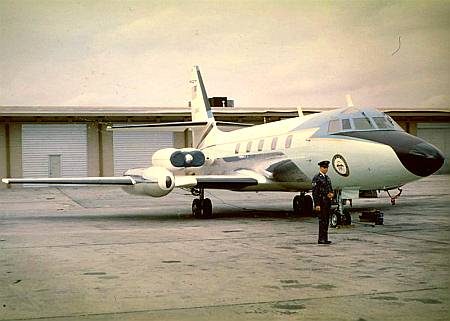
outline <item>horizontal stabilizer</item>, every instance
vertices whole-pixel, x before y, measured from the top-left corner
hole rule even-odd
[[[190,128],[197,127],[205,127],[208,123],[205,121],[200,121],[196,122],[180,122],[162,123],[140,124],[118,125],[108,126],[106,130],[119,130],[140,129],[159,130],[157,131],[164,130],[173,130]]]
[[[228,126],[245,127],[249,127],[254,126],[254,124],[244,123],[230,122],[220,121],[216,121],[216,125],[219,126]]]
[[[196,121],[192,122],[178,122],[162,123],[140,124],[118,125],[108,126],[106,130],[128,130],[132,129],[137,130],[150,130],[163,131],[182,130],[190,128],[201,128],[207,126],[208,122],[204,121]],[[253,126],[253,124],[242,123],[232,122],[218,121],[214,123],[218,126],[246,127]]]
[[[123,176],[121,177],[85,177],[63,178],[5,178],[1,181],[6,184],[43,184],[66,185],[77,185],[81,184],[94,185],[133,185],[137,183],[132,177],[128,176]]]

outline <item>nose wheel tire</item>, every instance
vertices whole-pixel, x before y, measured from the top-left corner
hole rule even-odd
[[[339,225],[351,225],[352,219],[352,218],[348,210],[349,209],[344,209],[342,215],[340,212],[337,208],[333,210],[331,210],[330,215],[329,226],[333,228],[337,227]]]
[[[332,210],[330,216],[329,226],[333,228],[337,227],[337,226],[342,224],[341,216],[338,210],[334,209],[336,210]]]

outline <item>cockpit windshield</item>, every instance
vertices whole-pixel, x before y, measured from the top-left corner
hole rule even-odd
[[[369,118],[365,117],[361,117],[359,118],[353,118],[353,122],[356,130],[365,130],[372,129],[374,128]]]
[[[328,124],[328,133],[337,133],[347,131],[356,131],[379,130],[402,130],[388,115],[376,110],[368,110],[362,111],[353,107],[345,110],[338,115],[335,118],[330,120]]]
[[[394,128],[394,124],[393,123],[389,118],[385,117],[373,117],[373,119],[376,125],[379,129]]]
[[[349,119],[342,119],[342,129],[345,130],[351,130],[352,128],[351,124]]]
[[[328,131],[329,132],[336,132],[341,130],[342,129],[340,120],[338,119],[334,119],[336,120],[332,120],[329,122]]]

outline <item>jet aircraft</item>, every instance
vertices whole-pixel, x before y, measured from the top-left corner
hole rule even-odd
[[[243,124],[216,121],[212,112],[199,68],[194,65],[190,82],[192,91],[191,108],[192,121],[184,122],[111,126],[109,130],[164,130],[176,128],[191,129],[193,134],[193,148],[166,148],[158,150],[152,157],[152,165],[146,168],[129,169],[120,177],[36,178],[3,178],[5,184],[84,184],[121,185],[128,193],[161,197],[167,195],[175,188],[189,189],[194,197],[192,204],[192,212],[195,217],[203,218],[212,217],[212,201],[205,197],[205,189],[226,189],[234,191],[264,191],[297,192],[293,200],[293,212],[298,215],[312,215],[313,203],[311,196],[307,194],[311,189],[311,180],[318,171],[317,162],[329,159],[331,169],[328,174],[332,181],[339,213],[344,220],[343,202],[347,199],[358,198],[361,191],[386,190],[396,189],[407,183],[432,174],[440,168],[444,161],[443,154],[434,146],[419,138],[407,133],[389,116],[375,109],[355,107],[351,104],[344,108],[303,116],[300,109],[298,117],[227,131],[220,130],[221,126],[243,126]]]

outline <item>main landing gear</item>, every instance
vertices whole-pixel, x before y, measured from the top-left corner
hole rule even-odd
[[[306,195],[305,192],[301,192],[301,194],[300,195],[296,195],[293,200],[293,207],[294,215],[297,216],[312,216],[313,214],[313,201],[311,196],[310,195]]]
[[[204,188],[192,188],[191,191],[192,195],[197,196],[200,198],[195,198],[192,203],[192,213],[194,217],[199,218],[208,218],[212,217],[212,203],[210,199],[208,198],[204,198]]]

